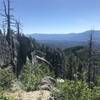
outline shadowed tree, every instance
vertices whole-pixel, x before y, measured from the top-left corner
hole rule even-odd
[[[7,26],[7,40],[10,46],[11,42],[10,44],[11,40],[10,42],[11,34],[11,26],[13,26],[14,22],[13,24],[14,18],[13,14],[12,16],[11,13],[12,9],[13,10],[11,7],[11,1],[9,0],[5,0],[4,2],[3,0],[4,10],[4,15],[3,15],[5,18],[4,22]]]
[[[0,34],[2,34],[1,28],[0,30]]]
[[[93,66],[94,66],[93,63],[93,30],[91,30],[89,43],[88,54],[88,75],[87,73],[88,77],[87,75],[87,81],[89,85],[89,88],[91,86],[91,82],[93,82],[92,78]]]
[[[16,30],[17,34],[17,35],[21,35],[22,25],[23,24],[19,23],[21,22],[16,20],[16,24],[15,24],[17,31]]]
[[[14,21],[14,17],[11,13],[11,12],[13,9],[11,7],[11,1],[9,0],[3,0],[4,11],[4,15],[3,13],[2,15],[4,19],[3,24],[4,28],[3,31],[4,29],[4,34],[6,34],[6,39],[9,45],[10,50],[11,54],[11,61],[10,63],[13,67],[13,71],[14,69],[14,65],[15,67],[14,62],[14,38],[13,40],[14,36],[14,31],[12,30],[12,26],[16,25],[15,24]],[[7,28],[5,31],[5,26]]]

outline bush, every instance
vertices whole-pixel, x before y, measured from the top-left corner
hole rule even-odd
[[[94,87],[93,90],[92,100],[100,100],[100,87]]]
[[[52,95],[55,99],[56,100],[92,100],[92,90],[88,88],[88,86],[85,82],[79,81],[71,81],[67,80],[63,83],[61,83],[57,84],[57,89],[60,91],[53,91]]]
[[[0,90],[6,90],[11,88],[12,84],[15,79],[15,76],[11,70],[5,69],[0,69]]]
[[[11,96],[5,96],[3,91],[1,92],[0,93],[0,100],[15,100],[15,98]]]
[[[52,76],[53,74],[54,73],[50,72],[49,68],[47,68],[49,67],[44,64],[37,64],[33,65],[32,63],[28,61],[25,65],[24,68],[22,78],[22,82],[24,86],[24,90],[28,91],[32,91],[37,90],[41,80],[43,77],[48,75]]]

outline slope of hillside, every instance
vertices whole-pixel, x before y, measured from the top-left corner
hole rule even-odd
[[[29,35],[33,38],[34,38],[41,43],[48,45],[51,47],[58,47],[62,48],[71,47],[82,45],[86,45],[89,39],[89,37],[91,33],[92,32],[93,32],[93,41],[95,42],[95,46],[98,47],[100,44],[100,40],[99,42],[100,38],[100,31],[98,30],[92,31],[90,30],[82,33],[77,33],[63,34],[33,34]]]

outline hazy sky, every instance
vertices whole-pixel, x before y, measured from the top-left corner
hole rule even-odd
[[[100,28],[100,0],[15,0],[12,2],[14,9],[14,14],[16,17],[16,18],[20,19],[24,27],[23,28],[23,32],[28,34],[31,33],[67,33],[78,32],[82,32],[91,29],[91,25],[93,25],[98,31]]]

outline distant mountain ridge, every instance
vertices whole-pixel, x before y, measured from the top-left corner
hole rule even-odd
[[[88,30],[90,31],[86,31],[81,33],[77,33],[63,34],[33,34],[29,35],[33,38],[34,38],[41,43],[47,44],[47,45],[56,47],[60,47],[61,45],[62,49],[64,47],[71,47],[79,45],[85,45],[87,42],[88,44],[88,42],[91,32],[93,33],[93,40],[96,44],[100,44],[100,30],[93,30],[95,31]]]

